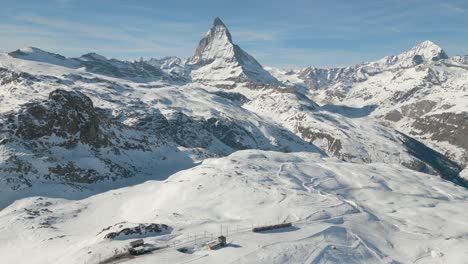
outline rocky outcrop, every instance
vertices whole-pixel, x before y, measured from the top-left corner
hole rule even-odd
[[[446,157],[440,153],[428,147],[422,143],[406,135],[401,134],[401,138],[407,149],[413,156],[419,159],[411,163],[403,164],[408,168],[427,173],[432,174],[438,174],[443,178],[461,186],[468,188],[468,180],[460,177],[460,173],[463,169],[460,165]]]
[[[466,150],[465,154],[461,157],[464,164],[468,164],[468,113],[464,113],[450,113],[434,114],[416,117],[414,122],[412,124],[412,130],[411,134],[418,136],[428,136],[432,141],[439,142],[447,142],[462,149]],[[447,153],[450,157],[450,153]]]
[[[110,239],[121,240],[133,238],[139,238],[148,237],[170,233],[172,230],[172,228],[164,224],[157,224],[153,223],[143,224],[133,224],[125,222],[121,222],[123,223],[118,223],[113,226],[110,226],[102,230],[101,233],[106,233],[103,238]],[[113,232],[107,232],[111,230]]]
[[[0,115],[0,183],[5,189],[9,188],[18,192],[30,188],[34,189],[35,183],[48,184],[62,184],[76,190],[92,189],[95,184],[132,177],[141,172],[142,168],[131,163],[139,161],[129,157],[128,153],[146,153],[145,158],[151,159],[153,151],[157,148],[171,143],[158,140],[157,135],[149,136],[109,118],[105,112],[95,108],[90,98],[79,91],[68,91],[59,89],[51,92],[46,100],[35,101],[24,104],[17,110]]]
[[[45,136],[50,136],[54,135],[66,139],[68,146],[72,146],[74,142],[79,141],[97,147],[103,146],[107,144],[105,136],[99,134],[100,126],[100,120],[90,99],[78,91],[73,91],[57,90],[50,93],[48,100],[43,102],[36,102],[28,104],[17,114],[15,123],[10,123],[9,129],[13,129],[16,125],[16,131],[15,135],[23,139],[28,140],[38,139]]]

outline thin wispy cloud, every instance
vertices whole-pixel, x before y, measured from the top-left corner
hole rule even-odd
[[[65,38],[69,36],[73,36],[73,38],[91,39],[95,41],[102,41],[108,44],[104,52],[113,53],[119,52],[130,53],[155,52],[172,54],[188,48],[181,39],[176,39],[172,41],[167,38],[161,38],[160,41],[150,36],[146,36],[142,37],[137,35],[147,32],[142,28],[125,26],[123,27],[107,26],[83,23],[60,19],[51,18],[29,14],[23,14],[15,16],[15,20],[29,26],[22,26],[19,31],[13,30],[16,35],[36,32],[37,34],[61,36]],[[179,24],[169,22],[164,24],[164,27],[174,26],[174,28],[180,28]],[[122,47],[118,48],[112,46],[118,43],[125,44],[126,48]],[[82,46],[81,44],[71,46],[77,47]],[[103,45],[98,44],[96,48]],[[6,30],[9,30],[7,26]]]
[[[440,6],[441,8],[454,13],[460,13],[458,14],[464,13],[468,10],[464,8],[463,7],[456,4],[448,3],[441,3]]]

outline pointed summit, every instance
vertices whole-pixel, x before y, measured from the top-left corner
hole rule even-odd
[[[232,38],[228,29],[221,19],[216,17],[213,22],[213,26],[200,41],[194,55],[187,60],[187,64],[193,66],[192,75],[192,79],[200,81],[221,82],[223,86],[234,86],[238,83],[244,83],[246,82],[260,84],[278,84],[279,82],[268,72],[250,55],[244,51],[237,45],[233,44]]]
[[[188,64],[196,64],[198,65],[211,63],[215,58],[220,57],[233,56],[233,46],[231,34],[223,22],[217,16],[213,23],[213,27],[206,33],[204,38],[201,39],[194,55],[194,56],[189,59]]]
[[[445,52],[442,48],[431,41],[427,40],[415,46],[409,50],[397,56],[397,60],[402,66],[407,67],[421,64],[425,62],[433,62],[449,58]]]
[[[443,59],[447,59],[448,57],[444,50],[442,48],[431,41],[430,40],[426,40],[413,48],[409,51],[415,53],[415,55],[419,55],[423,57],[424,59],[433,61],[437,61]]]
[[[226,27],[225,25],[219,17],[215,17],[213,24],[213,27],[220,26]]]

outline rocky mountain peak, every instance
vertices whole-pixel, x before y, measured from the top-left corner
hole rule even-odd
[[[247,83],[278,84],[279,82],[259,64],[257,60],[233,43],[231,35],[225,24],[217,17],[216,17],[211,28],[201,40],[193,56],[187,60],[187,64],[194,66],[192,73],[192,79],[202,81],[218,82],[223,86],[231,86],[237,83]]]
[[[424,62],[438,61],[442,59],[447,59],[448,57],[444,50],[439,46],[431,41],[427,40],[417,45],[411,49],[397,56],[398,60],[404,65],[402,66],[416,65],[420,64]]]
[[[232,42],[232,38],[230,32],[222,21],[217,17],[214,20],[212,28],[206,33],[204,38],[201,39],[193,57],[190,58],[188,64],[209,64],[217,58],[230,57],[234,57],[234,46]]]
[[[213,22],[213,27],[220,26],[226,27],[225,25],[219,17],[215,17],[214,21]]]

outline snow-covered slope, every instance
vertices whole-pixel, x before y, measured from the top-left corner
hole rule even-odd
[[[237,45],[233,44],[231,34],[225,25],[219,18],[215,18],[212,28],[206,34],[199,44],[194,55],[188,59],[187,64],[192,67],[191,74],[193,80],[198,82],[207,83],[219,87],[233,87],[246,83],[250,86],[254,87],[259,86],[277,85],[281,84],[250,55],[244,51]]]
[[[0,212],[0,251],[3,262],[11,263],[96,263],[124,250],[131,238],[144,237],[145,241],[169,248],[131,259],[122,259],[121,263],[329,263],[463,263],[465,249],[468,245],[466,215],[468,191],[443,180],[396,166],[383,164],[362,165],[342,162],[311,153],[281,153],[248,150],[237,152],[225,158],[205,160],[200,166],[175,174],[163,182],[153,181],[132,187],[120,189],[76,201],[36,197],[18,201]],[[108,239],[104,237],[123,228],[140,226],[149,228],[149,223],[166,224],[167,228],[157,228],[153,233]],[[219,234],[221,228],[229,243],[226,248],[210,252],[202,244]],[[293,227],[270,232],[252,233],[251,227],[281,222],[294,222]],[[186,247],[189,253],[181,253],[175,249]]]

